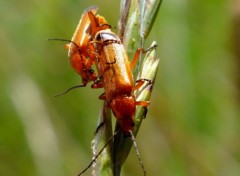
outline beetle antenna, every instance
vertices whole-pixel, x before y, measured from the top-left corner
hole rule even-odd
[[[67,42],[72,43],[78,48],[80,47],[73,41],[68,39],[56,38],[50,38],[46,40],[53,41],[63,41]]]
[[[73,42],[74,44],[74,42],[68,39],[58,38],[49,38],[46,40],[53,41],[51,40],[60,41]]]
[[[146,172],[143,162],[141,158],[140,153],[138,149],[136,141],[132,131],[130,130],[129,129],[129,133],[133,142],[133,143],[136,153],[137,156],[142,169],[144,174],[144,176],[146,176]]]
[[[85,87],[85,85],[78,85],[71,87],[64,91],[65,92],[59,93],[53,96],[54,97],[62,96],[62,95],[66,94],[70,91],[77,88]]]
[[[84,173],[91,167],[94,162],[96,162],[97,159],[103,151],[107,146],[114,138],[119,132],[120,131],[116,131],[108,140],[104,146],[102,148],[94,157],[90,163],[82,172],[77,175],[78,176],[80,176]]]

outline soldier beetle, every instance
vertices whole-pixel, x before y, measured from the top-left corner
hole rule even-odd
[[[91,67],[94,63],[95,54],[93,46],[90,42],[91,37],[88,32],[90,25],[91,21],[88,17],[88,13],[95,14],[98,8],[99,7],[93,6],[91,6],[85,10],[81,18],[69,45],[66,45],[66,46],[68,50],[68,56],[71,64],[74,70],[82,77],[82,81],[84,86],[89,82],[91,81],[95,81],[97,77],[93,72],[92,68]],[[100,25],[94,30],[104,30],[110,28],[110,27],[105,20],[105,19],[100,16],[95,16],[98,21]]]
[[[145,175],[146,173],[136,145],[135,138],[132,131],[134,124],[134,117],[136,110],[136,106],[141,106],[145,108],[149,105],[149,101],[137,101],[133,93],[136,90],[142,86],[146,81],[150,84],[152,84],[151,80],[141,79],[136,81],[137,85],[134,85],[134,80],[132,70],[138,59],[141,51],[147,52],[142,49],[137,50],[131,64],[129,61],[128,57],[121,41],[117,35],[111,31],[110,26],[102,16],[96,15],[97,7],[90,7],[84,11],[83,15],[82,15],[76,30],[71,40],[59,39],[51,39],[56,40],[68,41],[70,43],[66,47],[68,50],[68,55],[72,68],[82,77],[82,85],[75,86],[67,90],[63,94],[74,88],[81,87],[85,87],[87,83],[93,81],[92,88],[104,88],[104,93],[99,98],[107,101],[107,105],[112,111],[118,122],[123,133],[131,136],[140,163]],[[117,132],[116,131],[103,148],[94,158],[88,167],[82,171],[79,175],[83,173],[88,169],[101,153],[106,146],[112,141]],[[95,63],[98,73],[98,77],[94,72],[92,67]]]
[[[90,24],[90,21],[88,17],[88,12],[91,11],[91,13],[95,14],[98,8],[94,7],[89,7],[91,8],[86,9],[82,15],[80,19],[79,23],[70,42],[66,47],[68,50],[68,55],[70,63],[73,69],[81,76],[82,80],[82,85],[85,86],[88,82],[93,81],[97,78],[96,74],[94,74],[92,67],[94,61],[91,54],[90,49],[91,51],[91,45],[89,45],[89,37],[86,31],[87,31]]]
[[[99,7],[93,6],[91,6],[84,11],[81,17],[73,36],[71,40],[54,38],[52,39],[47,39],[50,40],[55,40],[66,41],[70,43],[64,46],[66,47],[64,48],[68,49],[68,55],[70,63],[73,69],[81,76],[82,80],[82,84],[80,85],[74,86],[61,93],[54,96],[58,96],[66,93],[73,89],[80,87],[84,87],[88,84],[87,83],[92,81],[96,81],[98,77],[94,72],[92,68],[95,58],[94,60],[95,55],[93,46],[90,42],[91,37],[87,31],[88,31],[90,23],[90,21],[88,17],[88,12],[95,14],[98,8]],[[101,24],[97,30],[102,30],[106,29],[110,27],[104,19],[100,16],[96,16],[98,20],[99,24]],[[97,86],[91,86],[97,88],[99,85]],[[100,84],[99,81],[98,84]]]
[[[112,109],[113,113],[117,119],[117,120],[120,125],[122,130],[125,134],[129,134],[129,130],[132,130],[134,123],[134,117],[137,105],[144,107],[148,106],[150,102],[144,101],[137,101],[132,91],[136,90],[143,85],[145,81],[152,82],[149,80],[143,79],[137,80],[137,84],[134,86],[134,81],[132,73],[132,70],[139,57],[140,53],[144,49],[138,49],[134,57],[132,62],[130,63],[127,55],[121,41],[116,34],[109,29],[99,30],[101,26],[98,19],[95,14],[90,11],[89,10],[88,14],[90,21],[90,25],[89,34],[93,37],[92,42],[96,52],[95,62],[97,66],[98,74],[101,78],[101,81],[105,92],[99,98],[108,102],[108,106]]]

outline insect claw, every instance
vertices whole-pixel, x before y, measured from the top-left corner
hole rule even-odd
[[[148,108],[147,107],[143,107],[143,112],[144,110],[143,115],[143,119],[145,119],[147,115],[148,111]]]
[[[143,48],[143,53],[145,53],[157,48],[158,45],[157,44],[153,44],[155,45],[151,46],[145,50]]]
[[[96,136],[96,135],[100,129],[102,126],[103,128],[103,126],[105,123],[105,121],[104,121],[100,123],[97,127],[94,133],[94,136]]]

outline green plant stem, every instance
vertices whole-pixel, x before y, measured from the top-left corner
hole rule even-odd
[[[106,144],[113,134],[112,133],[112,124],[111,111],[106,105],[106,101],[104,101],[102,108],[99,115],[98,126],[94,140],[92,142],[92,147],[94,155],[95,156],[103,147]],[[97,159],[95,164],[94,162],[93,167],[93,175],[109,176],[113,176],[112,159],[112,141],[109,142],[109,143]]]

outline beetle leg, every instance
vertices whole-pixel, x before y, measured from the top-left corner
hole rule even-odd
[[[146,81],[140,80],[139,80],[135,86],[134,85],[132,89],[135,90],[139,89],[144,83]]]
[[[136,101],[136,105],[144,107],[146,107],[151,103],[148,101]]]
[[[102,93],[99,97],[100,100],[106,100],[106,96],[105,93],[106,92]]]
[[[155,45],[151,46],[145,50],[143,48],[142,51],[144,53],[148,52],[156,48],[157,46],[157,44],[153,44]]]
[[[136,83],[143,82],[148,82],[149,85],[154,83],[152,82],[154,81],[147,79],[144,78],[136,80]]]
[[[153,48],[154,50],[157,46],[158,45],[154,45],[152,46],[145,50],[146,49],[142,48],[137,49],[137,51],[135,53],[134,57],[131,62],[130,64],[130,68],[133,69],[136,64],[136,63],[139,58],[141,52],[145,53],[152,50]]]
[[[133,88],[133,90],[137,90],[138,89],[146,82],[148,82],[148,85],[152,84],[152,81],[148,79],[140,79],[135,82],[137,83]]]
[[[139,59],[140,53],[143,49],[142,48],[138,48],[140,49],[136,49],[138,50],[136,51],[133,59],[132,60],[130,64],[130,67],[133,71],[133,69],[136,64],[138,59]]]

